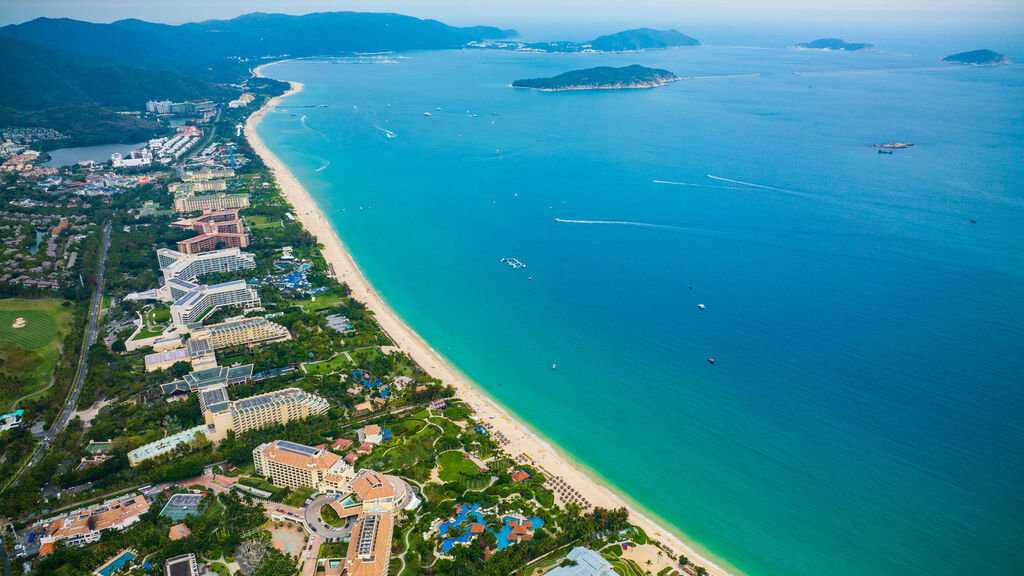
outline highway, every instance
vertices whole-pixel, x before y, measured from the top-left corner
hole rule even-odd
[[[89,348],[94,344],[98,331],[97,327],[99,312],[102,301],[102,290],[106,259],[110,241],[111,225],[109,221],[104,229],[104,233],[96,281],[96,285],[91,304],[88,324],[74,385],[69,395],[66,403],[57,420],[45,434],[35,453],[27,464],[13,479],[12,483],[26,470],[42,459],[54,437],[67,426],[69,418],[74,411],[88,370],[87,360]]]

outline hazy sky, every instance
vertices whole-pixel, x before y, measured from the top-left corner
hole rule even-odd
[[[648,21],[652,23],[686,21],[720,22],[733,20],[820,21],[855,19],[862,21],[919,18],[934,22],[953,21],[964,17],[987,20],[999,14],[1024,15],[1024,0],[561,0],[180,0],[0,0],[0,24],[18,23],[41,16],[73,18],[98,22],[108,22],[124,18],[134,18],[175,24],[214,18],[228,18],[254,11],[299,14],[316,11],[354,10],[359,11],[394,12],[442,20],[455,25],[486,24],[510,26],[532,21],[558,23],[616,21]]]

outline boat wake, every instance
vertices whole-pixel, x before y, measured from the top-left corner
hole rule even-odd
[[[580,224],[603,225],[616,225],[642,227],[659,229],[678,230],[689,230],[686,228],[675,226],[662,224],[628,221],[615,221],[593,220],[579,220],[556,218],[554,220],[561,223]]]
[[[819,199],[818,197],[812,194],[771,186],[736,180],[720,177],[708,174],[707,177],[711,179],[762,189],[774,191],[796,196],[808,198]]]
[[[397,136],[395,133],[376,124],[373,124],[374,127],[382,132],[388,139],[394,138]]]
[[[318,168],[313,171],[315,172],[319,172],[323,170],[329,166],[330,162],[327,160],[322,160],[323,164]]]
[[[657,184],[692,187],[711,188],[720,189],[739,190],[743,188],[732,186],[728,186],[708,184],[704,184],[680,182],[659,180],[653,180],[653,183]]]
[[[300,119],[300,123],[303,128],[315,133],[322,137],[325,141],[330,142],[330,138],[327,137],[327,135],[320,131],[311,127],[307,123],[307,116],[303,115]]]

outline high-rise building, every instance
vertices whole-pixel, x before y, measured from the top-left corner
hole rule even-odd
[[[268,478],[273,484],[294,489],[311,488],[320,492],[348,492],[348,483],[354,478],[354,469],[338,455],[325,449],[317,448],[282,440],[278,440],[262,444],[253,450],[253,455],[256,473]]]
[[[255,257],[251,254],[242,252],[238,247],[193,254],[188,254],[164,248],[156,250],[158,260],[165,282],[178,278],[190,282],[196,282],[200,276],[215,273],[225,273],[255,268]]]
[[[329,408],[329,403],[324,398],[304,391],[298,388],[288,388],[233,401],[228,398],[226,387],[202,388],[198,393],[206,424],[214,429],[207,433],[211,441],[218,441],[226,437],[227,431],[232,429],[237,434],[250,430],[277,424],[285,424],[289,421],[325,413]]]
[[[214,309],[226,306],[259,306],[261,301],[256,289],[242,280],[232,281],[214,285],[198,285],[175,278],[164,286],[175,300],[170,309],[172,324],[179,326],[185,326],[195,323]]]
[[[209,340],[211,347],[215,350],[231,346],[282,341],[290,339],[291,335],[285,327],[261,317],[254,317],[220,323],[202,327],[191,332],[192,338]]]

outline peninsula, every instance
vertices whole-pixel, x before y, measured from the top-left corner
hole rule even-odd
[[[602,52],[616,52],[635,51],[685,46],[700,46],[699,41],[674,29],[662,30],[647,28],[639,28],[602,36],[586,42],[559,41],[530,43],[500,39],[487,39],[469,42],[467,46],[471,47],[531,52],[555,53]]]
[[[512,86],[518,88],[527,88],[545,91],[558,91],[608,89],[627,89],[659,87],[680,79],[668,70],[650,68],[638,65],[632,65],[618,68],[605,66],[571,71],[548,78],[523,79],[513,82]]]
[[[1009,64],[1010,62],[1004,55],[987,49],[977,50],[959,53],[948,56],[941,59],[941,62],[973,65],[978,66],[989,66]]]
[[[850,51],[875,50],[875,45],[868,43],[848,43],[841,39],[837,38],[820,38],[810,42],[798,43],[794,45],[795,48],[808,49],[814,49],[832,51]]]

